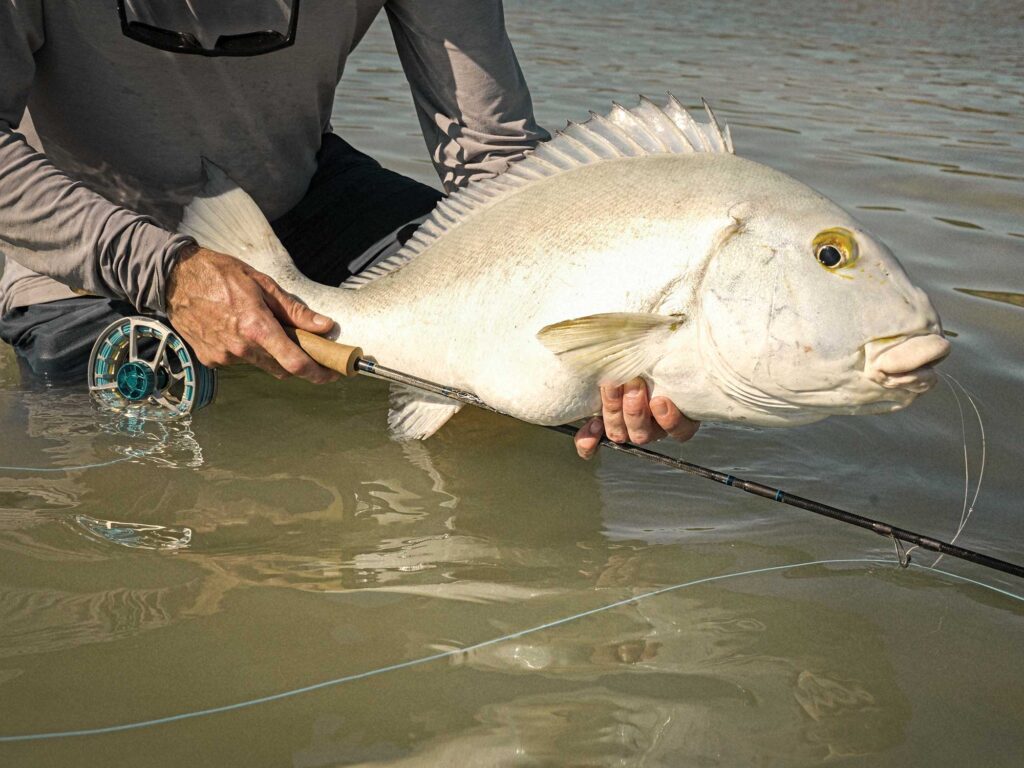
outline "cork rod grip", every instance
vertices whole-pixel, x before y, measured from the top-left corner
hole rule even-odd
[[[351,376],[356,375],[356,361],[362,354],[361,348],[338,343],[300,329],[294,329],[295,338],[300,347],[314,360],[321,365],[345,376]]]

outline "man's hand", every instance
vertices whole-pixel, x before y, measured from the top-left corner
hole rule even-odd
[[[327,332],[335,325],[330,319],[317,314],[285,292],[268,276],[255,270],[234,257],[195,246],[186,246],[171,273],[167,295],[168,318],[206,366],[217,367],[244,362],[257,366],[280,380],[293,374],[314,383],[334,382],[340,375],[317,364],[285,334],[282,324],[320,334]]]
[[[574,440],[578,454],[585,459],[591,458],[597,450],[603,433],[616,443],[630,442],[639,445],[652,442],[668,435],[680,441],[688,441],[699,430],[700,422],[693,421],[684,416],[668,398],[657,397],[649,401],[646,383],[643,379],[637,378],[620,387],[601,387],[602,415],[587,422],[577,433]]]

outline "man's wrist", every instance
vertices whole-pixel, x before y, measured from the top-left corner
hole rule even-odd
[[[200,251],[201,247],[193,240],[189,239],[171,253],[168,262],[169,266],[167,271],[168,279],[172,276],[176,268],[181,262],[190,258]]]
[[[184,261],[190,258],[200,251],[201,247],[193,240],[189,238],[178,247],[170,252],[165,263],[164,296],[164,306],[165,312],[176,282],[177,267]]]

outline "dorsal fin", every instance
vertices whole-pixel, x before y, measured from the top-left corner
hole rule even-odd
[[[663,154],[734,153],[729,129],[720,125],[709,105],[702,100],[709,123],[698,123],[671,93],[666,106],[660,107],[641,95],[638,106],[629,110],[615,103],[607,117],[592,113],[585,123],[570,123],[550,141],[541,144],[523,159],[512,164],[499,176],[476,181],[444,198],[398,253],[343,283],[342,287],[356,289],[397,270],[414,259],[443,235],[477,212],[537,181],[571,170],[609,160]]]

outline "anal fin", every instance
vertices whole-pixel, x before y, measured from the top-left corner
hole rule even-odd
[[[398,440],[425,439],[430,437],[461,409],[463,404],[445,397],[402,385],[392,384],[389,397],[390,405],[388,423],[393,438]]]

